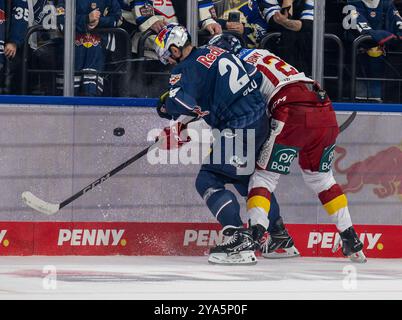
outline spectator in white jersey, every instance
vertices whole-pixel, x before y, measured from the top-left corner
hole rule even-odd
[[[132,13],[139,31],[134,37],[133,44],[133,52],[137,52],[138,44],[139,39],[142,33],[150,29],[154,31],[156,35],[162,28],[169,23],[180,23],[186,26],[186,15],[187,1],[179,0],[131,0]],[[199,29],[207,30],[211,35],[214,35],[222,33],[222,28],[216,21],[216,14],[212,0],[198,0]],[[154,42],[155,36],[151,36],[145,43],[145,55],[156,59],[157,58],[153,51],[154,51]]]

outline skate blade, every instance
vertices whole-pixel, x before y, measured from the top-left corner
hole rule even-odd
[[[213,253],[209,255],[208,261],[210,264],[219,265],[255,265],[258,261],[253,251],[243,251],[238,253],[227,255],[229,254],[223,253]]]
[[[262,256],[267,259],[276,259],[291,258],[298,257],[301,255],[295,246],[293,246],[289,248],[283,248],[284,252],[279,252],[275,251],[270,253],[262,253]]]
[[[360,252],[357,252],[348,257],[352,262],[359,263],[365,263],[367,262],[367,258],[366,257],[362,251],[358,251]]]

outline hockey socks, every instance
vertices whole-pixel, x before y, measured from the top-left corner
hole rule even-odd
[[[348,202],[346,197],[342,190],[338,184],[335,184],[327,190],[323,191],[318,194],[320,200],[325,210],[326,210],[332,221],[336,226],[340,233],[352,226],[352,223],[348,207]]]
[[[237,226],[239,227],[243,225],[240,215],[240,206],[236,197],[231,191],[224,189],[219,189],[209,195],[206,200],[206,204],[212,213],[223,227],[228,226]]]
[[[270,210],[271,204],[271,194],[268,189],[261,187],[253,188],[249,191],[247,203],[247,210],[250,216],[250,224],[252,225],[261,224],[266,230],[268,227],[268,221],[267,216]]]

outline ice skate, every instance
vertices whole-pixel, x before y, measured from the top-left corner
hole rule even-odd
[[[352,262],[361,263],[366,263],[367,260],[362,250],[363,249],[363,245],[357,235],[355,230],[352,226],[340,233],[340,238],[333,248],[333,252],[336,252],[339,248],[342,243],[342,251],[343,255],[349,258]]]
[[[295,246],[292,238],[289,234],[284,225],[281,217],[276,222],[274,228],[271,232],[269,236],[266,236],[260,240],[260,250],[264,258],[272,259],[289,258],[301,256],[299,252]]]
[[[223,234],[229,238],[223,243],[218,245],[210,250],[208,262],[212,264],[231,265],[253,265],[257,263],[257,259],[254,252],[256,245],[253,239],[251,231],[245,228],[229,226],[223,229]]]

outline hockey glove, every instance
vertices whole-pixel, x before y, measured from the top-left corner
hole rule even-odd
[[[173,118],[166,110],[166,100],[169,96],[169,90],[161,95],[158,101],[157,108],[157,112],[160,117],[165,119],[172,120]]]
[[[170,127],[164,128],[160,134],[156,139],[156,142],[163,138],[163,142],[159,149],[169,150],[176,149],[182,147],[182,145],[191,141],[190,137],[185,130],[187,129],[187,125],[179,122]]]
[[[392,40],[394,40],[398,38],[392,33],[385,30],[368,30],[367,32],[373,39],[376,42],[381,46]]]

